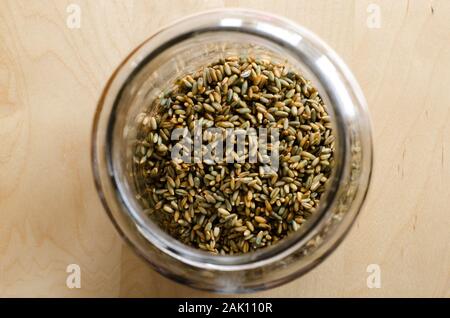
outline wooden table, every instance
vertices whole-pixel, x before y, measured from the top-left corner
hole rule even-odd
[[[90,164],[90,129],[96,104],[105,83],[113,71],[130,51],[160,27],[188,14],[214,7],[245,6],[283,15],[300,23],[319,35],[337,51],[353,70],[367,96],[374,130],[375,162],[371,188],[363,210],[346,240],[327,260],[307,275],[282,287],[249,296],[433,296],[450,297],[450,69],[450,1],[442,0],[379,1],[373,0],[337,1],[255,1],[86,1],[15,1],[1,0],[0,8],[0,296],[210,296],[214,295],[183,287],[156,274],[122,242],[103,210],[94,187]],[[68,289],[66,267],[74,262],[81,268],[81,288]],[[367,288],[368,264],[378,264],[381,271],[381,288]],[[81,9],[81,25],[70,19],[77,8]]]

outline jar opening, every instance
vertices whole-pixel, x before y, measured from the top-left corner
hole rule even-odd
[[[338,245],[350,228],[363,203],[368,187],[372,165],[372,150],[370,126],[364,97],[352,74],[338,56],[315,35],[285,19],[252,10],[221,9],[203,13],[186,18],[160,31],[137,48],[118,68],[107,85],[100,100],[93,125],[92,163],[96,186],[103,204],[112,221],[124,239],[156,270],[169,277],[198,288],[231,292],[271,288],[305,273],[325,258]],[[194,70],[212,57],[224,56],[229,54],[264,55],[284,62],[311,81],[328,107],[336,138],[335,159],[336,164],[316,212],[297,232],[271,246],[241,255],[214,255],[186,246],[163,231],[143,213],[143,208],[135,197],[137,192],[132,173],[131,145],[136,135],[132,122],[142,108],[150,105],[164,87],[170,84],[176,77]]]
[[[238,28],[236,18],[232,24],[228,19],[216,27],[199,28],[182,33],[173,39],[167,39],[145,56],[125,82],[115,102],[115,113],[121,115],[113,116],[109,126],[108,143],[111,150],[108,157],[110,172],[124,206],[135,221],[141,234],[161,250],[184,262],[200,267],[202,266],[221,267],[221,269],[234,270],[238,267],[256,267],[265,262],[272,262],[282,258],[296,246],[306,241],[311,230],[315,228],[326,212],[336,190],[345,155],[344,143],[337,142],[336,157],[336,164],[318,209],[299,230],[273,245],[260,250],[238,255],[214,255],[185,245],[175,240],[161,229],[144,214],[144,209],[136,200],[136,185],[130,176],[131,149],[130,144],[135,138],[136,132],[133,127],[133,120],[142,108],[148,105],[181,74],[188,74],[209,61],[235,55],[255,56],[281,62],[304,74],[306,78],[311,79],[329,106],[338,140],[345,140],[343,128],[339,126],[338,117],[320,80],[309,67],[310,62],[299,54],[298,47],[303,41],[301,36],[283,29],[283,39],[279,37],[280,28],[265,22],[253,28],[247,27],[243,21]]]

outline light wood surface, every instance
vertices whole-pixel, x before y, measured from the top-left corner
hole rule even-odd
[[[89,296],[216,296],[205,292],[195,291],[170,281],[155,273],[122,242],[103,210],[93,185],[90,164],[90,130],[96,103],[109,76],[128,53],[160,27],[188,14],[207,8],[243,6],[267,11],[288,17],[310,29],[331,45],[345,60],[359,80],[369,103],[374,132],[375,157],[372,184],[364,207],[355,225],[341,246],[322,264],[305,276],[279,288],[247,296],[301,297],[306,296],[429,296],[450,297],[450,65],[450,0],[345,1],[255,1],[130,1],[34,1],[0,0],[0,296]],[[81,289],[69,289],[66,285],[66,266],[73,262],[81,267]],[[67,7],[72,2],[81,7],[81,29],[71,29],[66,26]],[[366,284],[368,264],[379,264],[381,271],[381,289],[369,289]],[[367,20],[373,13],[371,2],[380,7],[381,28],[368,28]]]

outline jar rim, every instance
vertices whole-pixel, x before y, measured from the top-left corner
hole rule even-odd
[[[110,151],[112,147],[111,140],[105,139],[105,149],[100,149],[98,142],[98,133],[100,117],[105,104],[109,103],[112,108],[120,98],[120,93],[128,79],[132,76],[156,54],[162,54],[166,48],[183,39],[206,32],[224,31],[241,32],[263,37],[288,49],[301,50],[298,46],[302,43],[314,46],[322,56],[326,57],[331,66],[338,68],[343,75],[346,83],[341,85],[346,89],[348,85],[354,92],[355,97],[363,112],[366,106],[364,98],[360,89],[349,70],[336,54],[314,34],[300,26],[286,19],[259,11],[243,9],[218,9],[201,12],[179,20],[164,28],[145,41],[130,54],[119,67],[113,75],[104,91],[97,110],[93,130],[92,158],[96,186],[108,214],[116,227],[125,239],[133,245],[122,232],[108,203],[104,191],[104,178],[99,171],[99,151],[107,150],[102,155],[106,160],[111,184],[121,202],[121,208],[129,209],[130,205],[126,204],[114,177],[114,165]],[[163,240],[149,230],[148,224],[140,218],[136,218],[136,213],[128,211],[136,227],[147,240],[163,252],[182,262],[195,267],[223,271],[251,270],[284,259],[309,241],[316,233],[317,229],[324,225],[332,213],[328,205],[334,201],[333,195],[327,205],[320,203],[317,213],[318,217],[312,223],[308,221],[309,225],[298,235],[293,235],[269,247],[246,254],[236,255],[208,255],[208,253],[191,248],[178,241]],[[342,141],[340,148],[342,162],[333,184],[327,188],[338,187],[346,168],[348,145]],[[180,34],[178,29],[187,25],[191,20],[208,17],[209,26],[205,27],[192,26]],[[370,159],[365,191],[367,191],[372,162],[371,143],[368,152]],[[111,132],[114,128],[113,115],[107,122],[107,136],[111,137]],[[166,38],[159,46],[151,42],[156,36]],[[338,133],[343,134],[339,139],[345,140],[345,130],[337,124]],[[286,32],[288,26],[293,31],[290,38]],[[246,24],[248,16],[253,19],[253,24]],[[262,21],[264,27],[257,28],[258,21]],[[358,213],[363,200],[363,196],[357,209]],[[143,255],[139,248],[132,246],[137,250]],[[283,28],[274,25],[279,23]],[[145,260],[152,262],[144,255]],[[273,29],[268,28],[272,25]]]

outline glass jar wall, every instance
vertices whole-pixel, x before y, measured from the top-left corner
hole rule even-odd
[[[244,10],[216,10],[192,16],[177,22],[155,34],[132,52],[115,72],[104,90],[95,116],[92,139],[92,164],[97,189],[107,212],[123,238],[157,271],[179,282],[201,289],[224,292],[246,292],[273,287],[289,281],[305,273],[316,265],[336,248],[350,228],[360,209],[367,191],[372,167],[372,147],[370,126],[365,99],[354,77],[339,57],[315,35],[288,20],[259,12]],[[235,55],[254,56],[284,63],[299,71],[316,86],[330,113],[336,134],[335,167],[317,211],[300,230],[270,247],[240,255],[213,255],[184,245],[167,234],[148,218],[141,203],[136,199],[137,188],[133,178],[132,164],[133,148],[137,133],[136,118],[143,110],[156,113],[157,109],[148,109],[155,98],[180,76],[191,73],[213,61]]]

